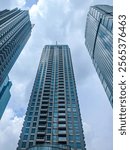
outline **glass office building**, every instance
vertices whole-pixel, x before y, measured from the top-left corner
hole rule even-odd
[[[104,5],[95,5],[97,6],[92,6],[89,11],[87,17],[85,33],[85,44],[91,57],[93,63],[104,88],[109,99],[111,105],[113,108],[113,8],[112,6]]]
[[[18,144],[17,150],[86,150],[85,145],[81,117],[78,100],[77,94],[72,63],[70,51],[68,45],[46,45],[43,50],[38,69],[30,99],[27,110],[24,123]]]
[[[5,84],[6,78],[8,78],[8,74],[18,57],[23,48],[28,40],[30,36],[32,27],[30,20],[28,11],[26,10],[21,10],[16,8],[12,10],[6,10],[0,11],[0,88],[2,92],[0,94],[2,98],[2,94],[5,95],[3,92],[5,91],[7,95],[6,89],[1,89],[6,87],[2,85]],[[0,110],[6,106],[2,107],[3,102],[1,102],[2,101],[0,97],[0,99]],[[8,98],[10,97],[10,93],[5,100],[5,103],[3,104],[7,104]],[[11,88],[5,88],[9,90]],[[8,92],[9,94],[9,91]]]
[[[5,80],[1,86],[0,87],[0,120],[2,116],[6,107],[6,105],[7,105],[11,95],[10,94],[10,89],[12,84],[9,80],[9,79],[8,75]]]

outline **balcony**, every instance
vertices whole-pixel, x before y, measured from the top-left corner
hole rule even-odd
[[[59,100],[58,102],[59,106],[61,104],[65,104],[65,101],[63,100]]]
[[[39,121],[39,126],[42,126],[44,129],[46,126],[46,120],[45,122],[43,121]]]
[[[67,141],[66,137],[59,137],[58,140],[58,142],[66,142]]]
[[[58,115],[61,116],[65,116],[67,114],[63,113],[59,113]]]
[[[58,107],[61,107],[59,108],[63,107],[62,108],[65,107],[65,102],[61,103],[63,102],[60,103],[59,101]]]
[[[58,127],[61,128],[66,128],[66,124],[59,124]]]
[[[37,136],[37,140],[44,141],[45,134],[41,133],[38,133]]]
[[[65,113],[65,109],[61,109],[59,110],[58,108],[58,113]]]
[[[58,133],[60,135],[66,135],[66,130],[59,130]]]
[[[53,145],[45,143],[43,144],[42,142],[38,141],[36,142],[37,146],[33,146],[33,147],[26,149],[29,150],[44,150],[42,149],[47,150],[71,150],[71,147],[68,145],[64,145],[66,144],[66,140],[64,143],[64,141],[60,143],[63,143],[63,145],[61,144],[53,144]]]
[[[45,130],[38,130],[37,134],[38,133],[39,134],[43,134],[45,137]]]
[[[61,122],[66,122],[66,118],[59,118],[58,121]]]
[[[38,132],[43,132],[43,135],[46,129],[46,127],[38,127]]]
[[[65,108],[58,108],[59,113],[60,111],[63,112],[61,111],[65,112]]]

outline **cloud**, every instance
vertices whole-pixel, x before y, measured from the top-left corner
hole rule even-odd
[[[15,4],[15,6],[17,6],[18,8],[22,8],[26,4],[26,0],[13,0],[13,6]],[[15,3],[16,3],[16,4]]]
[[[83,121],[83,125],[84,133],[87,143],[86,141],[86,148],[89,150],[98,150],[96,149],[105,150],[103,149],[107,150],[111,150],[113,149],[112,138],[111,140],[112,136],[112,133],[108,131],[108,128],[107,130],[106,126],[101,127],[102,129],[98,128],[99,130],[99,132],[97,131],[96,132],[97,129],[96,127],[96,131],[95,128],[95,126],[88,124],[89,123]],[[103,132],[104,130],[104,134],[102,134],[102,136],[98,133],[102,131]],[[97,121],[97,126],[98,126],[99,121],[98,123]],[[102,128],[106,128],[106,130],[105,130]],[[108,120],[110,121],[109,118]],[[109,125],[109,122],[108,123]]]
[[[17,146],[17,142],[20,135],[21,127],[22,129],[23,119],[25,117],[17,117],[13,110],[11,108],[7,108],[5,111],[3,116],[1,120],[0,121],[0,149],[3,150],[15,150]]]
[[[26,4],[26,0],[2,0],[4,1],[0,1],[0,10],[7,9],[12,9],[17,8],[15,7],[21,8]]]

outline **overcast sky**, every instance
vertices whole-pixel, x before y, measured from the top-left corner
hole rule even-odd
[[[88,150],[112,150],[112,109],[107,97],[102,86],[92,63],[91,59],[85,46],[85,40],[84,36],[86,19],[87,13],[90,5],[101,4],[108,4],[112,5],[112,0],[47,0],[0,0],[0,10],[8,8],[11,9],[17,7],[24,9],[29,9],[31,21],[35,25],[32,31],[31,37],[18,58],[9,75],[11,80],[13,84],[11,88],[11,98],[9,102],[5,112],[0,123],[0,150],[14,150],[16,149],[23,122],[24,117],[31,92],[34,80],[38,66],[40,58],[41,53],[44,45],[49,44],[55,44],[57,40],[59,44],[68,44],[71,50],[73,64],[80,106],[80,110],[81,112],[84,129],[85,139]]]

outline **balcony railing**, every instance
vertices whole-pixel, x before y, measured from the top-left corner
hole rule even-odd
[[[70,146],[68,145],[54,144],[48,144],[44,143],[46,144],[40,144],[27,149],[28,150],[44,150],[42,149],[47,150],[72,150]]]

